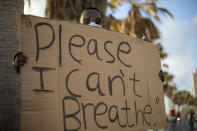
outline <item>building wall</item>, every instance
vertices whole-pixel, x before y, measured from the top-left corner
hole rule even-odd
[[[191,94],[195,97],[197,97],[197,68],[196,70],[193,74],[193,87],[192,88],[194,89],[191,89]]]
[[[192,96],[194,96],[195,95],[193,85],[192,88],[191,87],[189,91]]]

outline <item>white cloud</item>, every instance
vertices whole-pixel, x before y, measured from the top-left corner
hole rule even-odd
[[[192,74],[197,66],[197,61],[195,60],[195,56],[197,56],[197,54],[196,49],[193,48],[197,47],[195,43],[197,40],[196,36],[197,30],[197,16],[194,16],[192,20],[178,21],[170,19],[165,20],[163,21],[167,21],[161,26],[160,25],[161,36],[161,40],[160,40],[163,45],[165,50],[168,54],[169,55],[167,59],[163,62],[168,64],[170,68],[169,69],[169,70],[175,77],[174,81],[179,89],[185,89],[187,90],[192,87]]]

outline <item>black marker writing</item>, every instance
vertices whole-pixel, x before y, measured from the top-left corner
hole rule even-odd
[[[80,105],[78,101],[75,97],[71,96],[65,96],[62,101],[63,111],[63,115],[64,127],[64,131],[76,131],[80,129],[81,127],[81,122],[78,117],[75,116],[80,112]],[[76,103],[78,108],[75,112],[68,114],[66,114],[66,106],[65,102],[68,101],[70,100]],[[79,127],[75,126],[75,129],[68,129],[66,122],[67,119],[73,119],[77,121],[75,122],[77,122],[79,126],[77,126]]]
[[[141,97],[142,97],[142,96],[136,93],[136,82],[139,82],[141,80],[137,80],[135,77],[135,73],[134,72],[134,77],[133,78],[129,78],[129,80],[133,81],[133,91],[136,96]]]
[[[91,103],[88,103],[84,105],[82,102],[81,106],[82,104],[83,117],[84,124],[84,128],[87,129],[86,115],[86,108],[89,106],[95,106]]]
[[[90,73],[87,77],[86,82],[86,86],[89,91],[93,91],[98,90],[98,94],[101,96],[102,96],[106,95],[102,92],[100,85],[100,74],[96,72],[94,72]],[[89,81],[91,77],[92,77],[95,76],[97,77],[97,83],[95,88],[91,88],[89,84]]]
[[[103,102],[101,102],[97,104],[94,109],[94,119],[96,124],[99,128],[104,129],[109,128],[106,126],[100,125],[97,120],[97,116],[100,115],[104,115],[107,111],[107,105]],[[102,106],[106,109],[102,112],[100,113],[97,112],[99,111],[97,111],[100,106]]]
[[[152,112],[152,107],[149,105],[145,105],[144,109],[143,110],[143,111],[139,109],[137,109],[137,105],[135,100],[134,104],[135,102],[135,107],[136,121],[136,126],[138,124],[139,112],[141,114],[143,122],[143,126],[144,125],[144,121],[148,126],[152,126],[151,125],[150,121],[149,123],[145,116],[146,115],[150,115]]]
[[[62,25],[59,25],[59,65],[61,68],[62,64],[62,50],[61,46],[62,42],[61,44],[62,39],[61,41],[62,28]]]
[[[128,42],[121,42],[118,47],[117,54],[118,60],[125,66],[131,68],[132,66],[125,63],[124,63],[120,57],[120,53],[129,54],[131,52],[131,48]],[[125,50],[121,49],[121,46],[124,46],[125,44],[128,48],[128,50]]]
[[[120,109],[125,110],[126,115],[127,125],[129,127],[133,127],[134,125],[135,124],[129,125],[128,115],[129,117],[128,112],[130,109],[130,107],[128,107],[127,100],[125,100],[125,107]]]
[[[109,93],[111,97],[113,94],[113,88],[112,90],[113,86],[113,82],[116,80],[120,80],[122,84],[123,90],[123,96],[125,96],[125,86],[123,78],[119,75],[117,75],[111,78],[109,75],[108,79],[108,83]]]
[[[73,96],[76,97],[81,97],[81,95],[78,95],[76,94],[71,91],[68,85],[69,80],[71,76],[72,73],[73,75],[73,73],[78,71],[80,69],[72,69],[74,70],[70,71],[66,77],[66,83],[65,81],[67,91]]]
[[[37,62],[39,58],[39,54],[40,50],[44,50],[51,47],[53,44],[55,40],[55,33],[53,28],[51,24],[43,22],[42,22],[35,24],[34,28],[35,27],[36,42],[36,47],[37,45],[36,52],[36,60]],[[40,47],[39,38],[39,36],[38,27],[42,27],[43,26],[49,27],[50,31],[52,32],[52,36],[51,40],[49,44],[43,47]]]
[[[110,63],[114,63],[115,62],[115,58],[107,48],[107,44],[113,44],[113,42],[111,41],[106,41],[104,44],[104,48],[107,53],[112,57],[112,60],[108,60],[105,62]]]
[[[118,111],[118,107],[116,105],[112,105],[109,109],[108,115],[110,122],[115,123],[113,122],[118,121],[119,126],[123,128],[124,127],[126,127],[126,124],[123,125],[120,123]],[[115,112],[115,116],[113,119],[111,115],[112,114],[112,110],[115,110],[116,114]]]
[[[74,35],[70,38],[68,46],[69,50],[69,53],[70,55],[73,59],[75,61],[80,64],[81,64],[81,61],[83,60],[77,59],[77,58],[73,56],[72,52],[72,48],[70,47],[75,47],[80,48],[84,46],[85,44],[85,38],[83,36],[79,35]],[[83,42],[80,44],[73,43],[73,39],[79,39]]]
[[[87,50],[89,55],[93,55],[96,54],[97,59],[101,61],[102,61],[102,58],[99,57],[98,50],[97,40],[96,39],[92,39],[90,40],[89,41],[87,46]],[[90,49],[90,46],[92,42],[94,45],[94,49],[91,53]]]
[[[54,92],[51,90],[46,90],[44,85],[43,74],[44,70],[46,73],[46,71],[57,70],[55,68],[47,67],[32,67],[33,70],[40,72],[40,85],[41,89],[34,89],[35,92]]]

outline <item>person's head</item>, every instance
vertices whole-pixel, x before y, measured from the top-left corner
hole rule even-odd
[[[80,23],[82,24],[91,25],[89,26],[103,27],[103,17],[102,19],[103,15],[102,14],[98,9],[94,8],[90,7],[92,8],[86,8],[81,14],[80,19]]]

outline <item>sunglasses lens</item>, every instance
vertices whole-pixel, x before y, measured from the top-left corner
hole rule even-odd
[[[90,22],[90,18],[84,18],[83,21],[84,24],[89,24]]]
[[[95,23],[97,24],[101,24],[102,23],[102,19],[100,18],[95,18]]]

